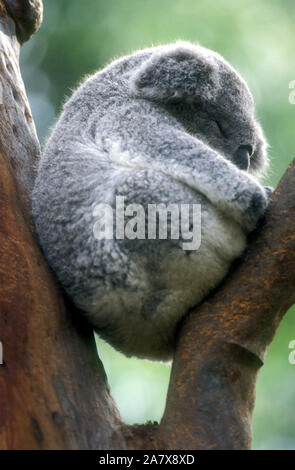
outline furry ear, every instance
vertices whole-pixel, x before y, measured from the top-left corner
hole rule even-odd
[[[131,89],[136,96],[158,101],[172,101],[183,100],[192,101],[198,98],[209,100],[216,96],[219,87],[218,64],[213,53],[199,46],[184,42],[178,42],[175,44],[157,48],[150,58],[145,61],[141,65],[135,72],[131,78]]]

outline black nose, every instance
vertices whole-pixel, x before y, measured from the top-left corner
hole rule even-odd
[[[247,145],[241,145],[237,150],[234,156],[234,162],[238,168],[239,168],[243,170],[248,170],[250,165],[250,155],[252,154],[252,150],[251,146]]]

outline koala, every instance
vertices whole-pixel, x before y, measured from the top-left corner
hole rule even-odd
[[[177,326],[181,318],[204,298],[226,275],[234,259],[240,256],[247,244],[247,236],[254,228],[266,209],[271,188],[264,187],[257,181],[267,167],[267,144],[260,126],[255,118],[253,98],[244,80],[218,53],[185,41],[141,50],[116,60],[102,70],[87,78],[68,101],[46,144],[40,161],[32,198],[32,211],[38,238],[49,263],[67,294],[86,316],[100,336],[125,355],[156,360],[169,360],[173,356]],[[98,204],[105,204],[115,212],[117,200],[123,201],[123,211],[129,209],[126,220],[130,222],[139,207],[143,208],[146,222],[149,204],[156,208],[156,230],[161,225],[157,207],[201,207],[201,216],[199,225],[200,239],[197,249],[183,249],[184,235],[148,238],[146,228],[141,236],[136,235],[136,222],[133,226],[133,237],[97,237],[94,228],[99,218]],[[172,227],[171,212],[167,210],[167,234]],[[186,219],[188,227],[192,228],[193,217],[190,212]],[[115,219],[110,218],[110,226],[114,227]]]

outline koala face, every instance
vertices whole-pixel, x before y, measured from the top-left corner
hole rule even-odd
[[[259,173],[266,165],[266,149],[267,145],[260,126],[255,119],[253,98],[244,80],[219,54],[201,47],[184,42],[180,42],[175,45],[158,48],[139,68],[135,74],[132,85],[133,91],[137,96],[154,101],[160,106],[164,107],[182,124],[186,131],[203,141],[233,163],[239,168],[254,174]]]

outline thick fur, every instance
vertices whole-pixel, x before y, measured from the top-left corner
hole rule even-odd
[[[254,116],[253,100],[245,82],[219,54],[184,41],[170,45],[150,48],[120,59],[86,80],[65,105],[63,112],[48,141],[40,162],[33,198],[33,212],[37,232],[46,257],[66,291],[80,309],[84,311],[100,335],[124,354],[163,360],[171,358],[174,348],[176,327],[181,317],[223,279],[233,261],[245,248],[247,235],[254,227],[266,208],[268,191],[255,180],[267,163],[265,138]],[[202,206],[201,247],[196,251],[183,251],[182,240],[115,240],[96,240],[92,231],[96,220],[93,210],[98,203],[105,203],[115,207],[115,196],[125,196],[127,204],[198,204]]]

